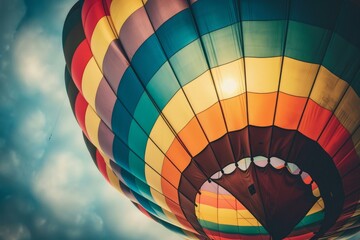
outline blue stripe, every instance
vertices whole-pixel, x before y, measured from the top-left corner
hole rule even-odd
[[[197,35],[196,27],[194,24],[190,9],[185,9],[187,10],[182,11],[171,18],[164,23],[156,32],[160,42],[167,56],[170,57],[187,45],[198,38],[198,33]]]

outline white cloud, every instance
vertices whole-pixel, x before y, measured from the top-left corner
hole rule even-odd
[[[14,48],[13,56],[14,64],[14,71],[17,75],[21,83],[24,84],[26,90],[30,91],[32,93],[40,93],[48,101],[52,100],[59,103],[64,100],[65,90],[63,78],[64,67],[64,60],[62,52],[61,41],[60,37],[57,35],[51,35],[39,24],[35,22],[30,22],[24,25],[18,35]]]
[[[139,239],[181,239],[178,235],[172,233],[150,219],[137,210],[128,200],[108,184],[98,171],[91,161],[90,156],[86,159],[80,159],[72,153],[55,153],[47,159],[45,164],[42,169],[38,172],[33,181],[33,190],[35,194],[46,207],[50,209],[61,222],[78,226],[75,228],[69,228],[66,233],[69,238],[79,238],[84,232],[80,226],[91,225],[92,231],[99,232],[103,231],[105,227],[118,236],[127,236]],[[39,220],[38,225],[43,222],[46,220]],[[96,207],[101,209],[94,210]]]
[[[61,218],[65,220],[70,220],[78,223],[81,217],[80,213],[85,210],[86,207],[90,205],[93,197],[89,189],[91,188],[86,189],[84,185],[80,185],[92,174],[90,174],[84,170],[90,170],[86,165],[81,163],[81,160],[77,159],[77,157],[70,153],[58,153],[57,155],[53,155],[48,158],[47,159],[42,168],[36,175],[33,183],[34,191],[41,201],[51,209]],[[73,211],[75,209],[78,211]]]
[[[43,167],[37,173],[34,177],[32,184],[33,192],[42,203],[55,217],[59,221],[63,224],[67,225],[65,232],[69,238],[78,238],[82,234],[89,234],[84,226],[91,225],[91,232],[101,232],[103,229],[103,220],[93,209],[97,199],[97,191],[99,187],[99,180],[102,180],[94,168],[90,159],[80,159],[73,153],[60,152],[53,153],[46,160]],[[47,222],[41,218],[37,223],[40,227]]]
[[[14,131],[14,133],[12,136],[12,141],[17,145],[17,149],[21,149],[21,153],[32,160],[41,158],[43,156],[45,149],[44,149],[47,138],[46,123],[47,125],[45,114],[40,110],[36,110],[32,112],[25,113],[21,120]]]

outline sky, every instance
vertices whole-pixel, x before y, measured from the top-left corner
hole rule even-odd
[[[0,239],[13,240],[38,239],[123,239],[128,240],[145,239],[149,240],[156,239],[176,240],[181,238],[151,220],[136,209],[128,200],[109,185],[97,170],[85,146],[81,132],[72,113],[66,93],[64,79],[64,70],[65,62],[62,50],[62,29],[65,17],[76,0],[0,0],[0,214]]]

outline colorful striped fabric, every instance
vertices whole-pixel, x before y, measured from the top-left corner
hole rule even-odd
[[[63,31],[63,45],[66,62],[65,79],[70,103],[94,162],[107,181],[130,199],[141,212],[188,239],[297,239],[346,237],[359,231],[360,163],[360,2],[356,0],[188,0],[85,0],[77,2],[67,16]]]

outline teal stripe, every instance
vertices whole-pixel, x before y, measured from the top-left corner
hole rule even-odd
[[[153,126],[159,115],[158,110],[157,110],[147,94],[148,93],[143,93],[135,110],[134,114],[134,118],[143,129],[149,135]],[[144,156],[141,151],[134,151],[137,153],[142,157]],[[137,137],[135,133],[133,136]],[[130,141],[130,136],[129,137],[129,143]],[[131,133],[131,130],[130,132],[129,136]]]
[[[175,76],[173,71],[170,66],[170,65],[167,61],[159,70],[149,82],[147,86],[147,89],[149,93],[153,98],[156,103],[160,109],[163,109],[176,92],[178,91],[180,87]]]
[[[315,213],[304,217],[295,227],[296,231],[298,229],[304,228],[308,226],[319,222],[323,220],[324,218],[324,212],[322,211]]]
[[[233,24],[240,21],[240,19],[237,8],[237,0],[224,0],[220,1],[216,0],[207,0],[205,1],[201,0],[196,1],[192,6],[193,13],[201,36],[202,35],[220,29]]]
[[[308,62],[320,64],[321,63],[331,37],[332,33],[331,31],[327,30],[314,26],[297,22],[291,21],[289,23],[285,54],[286,56]]]
[[[201,226],[212,231],[219,231],[224,233],[235,234],[253,235],[262,234],[268,234],[264,227],[260,226],[237,226],[221,224],[218,224],[204,220],[200,219],[198,219],[199,222]]]
[[[324,66],[337,76],[351,83],[352,88],[354,89],[358,96],[360,96],[360,71],[359,73],[360,65],[360,49],[355,47],[354,45],[348,43],[345,39],[338,35],[334,35],[331,41],[323,62]]]
[[[121,79],[119,86],[117,90],[117,96],[124,105],[125,105],[129,112],[133,113],[134,112],[140,98],[144,91],[144,90],[136,75],[131,67],[128,67],[125,72],[122,78]]]
[[[120,102],[117,100],[115,103],[112,114],[111,125],[112,130],[115,135],[125,142],[128,142],[128,135],[130,127],[131,122],[133,118]]]
[[[239,24],[235,24],[202,36],[202,39],[208,60],[211,68],[233,61],[234,59],[238,59],[243,56],[240,43],[241,35]]]
[[[134,70],[142,82],[146,86],[149,81],[158,70],[165,62],[166,58],[161,47],[155,34],[153,34],[144,42],[136,52],[131,60],[131,64]]]
[[[244,45],[245,57],[270,57],[281,56],[283,51],[286,23],[285,21],[264,21],[262,22],[248,21],[243,23]]]
[[[167,56],[170,57],[187,45],[198,38],[198,36],[194,22],[191,14],[190,9],[186,9],[177,14],[165,22],[156,32],[160,42]]]
[[[171,58],[170,57],[170,62],[174,69],[174,71],[182,87],[183,86],[190,82],[203,73],[208,70],[208,66],[204,55],[202,49],[200,40],[196,40],[185,47]]]

